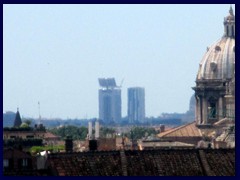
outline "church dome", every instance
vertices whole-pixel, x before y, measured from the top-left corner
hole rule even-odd
[[[207,47],[207,51],[204,55],[199,65],[199,70],[197,76],[197,80],[210,79],[220,79],[225,80],[230,79],[233,77],[235,69],[235,17],[233,13],[232,7],[230,7],[229,14],[228,16],[224,18],[224,36],[219,40],[208,48]]]
[[[224,20],[224,33],[223,37],[208,48],[201,61],[199,67],[196,80],[196,86],[192,88],[195,92],[196,105],[195,112],[195,116],[198,127],[208,127],[212,125],[216,122],[220,120],[225,118],[229,118],[233,119],[235,110],[235,103],[233,96],[227,97],[229,94],[234,96],[234,90],[235,64],[235,18],[233,12],[232,7],[230,7],[229,14]]]

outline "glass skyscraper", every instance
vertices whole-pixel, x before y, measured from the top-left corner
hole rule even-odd
[[[139,87],[136,87],[132,88],[128,88],[128,117],[129,123],[141,122],[142,124],[145,120],[145,92],[144,88]]]
[[[115,80],[113,78],[110,78],[106,79],[99,79],[99,83],[101,87],[101,89],[99,89],[99,119],[106,123],[116,122],[120,122],[121,118],[121,91],[120,87],[116,86]]]

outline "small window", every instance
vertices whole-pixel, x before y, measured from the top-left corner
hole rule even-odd
[[[9,168],[9,160],[8,159],[4,159],[3,162],[3,167],[7,168],[8,166]]]
[[[22,159],[22,167],[27,167],[28,165],[28,159]]]
[[[217,64],[215,62],[211,62],[210,65],[210,66],[213,72],[214,71],[215,71],[217,67]]]

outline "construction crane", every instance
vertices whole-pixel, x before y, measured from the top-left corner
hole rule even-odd
[[[120,84],[121,85],[117,87],[121,88],[124,81],[124,78],[123,78]]]

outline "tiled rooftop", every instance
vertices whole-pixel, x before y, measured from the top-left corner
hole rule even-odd
[[[130,176],[204,176],[208,175],[231,176],[235,175],[235,149],[205,149],[201,150],[197,149],[163,149],[159,150],[145,150],[141,151],[137,150],[131,151],[124,151],[124,153],[120,153],[120,151],[102,151],[78,153],[64,153],[50,154],[48,158],[48,167],[53,175],[66,176],[121,176],[124,174]]]
[[[212,171],[215,176],[223,176],[227,175],[234,176],[235,174],[235,151],[233,154],[233,150],[219,149],[221,150],[215,151],[209,150],[205,150],[206,157],[208,161],[208,163]]]
[[[162,151],[154,150],[150,150],[148,151],[126,151],[126,153],[128,164],[128,174],[135,176],[203,176],[204,174],[200,161],[197,150],[188,150],[188,153],[186,153],[186,150],[160,150]]]
[[[141,150],[113,151],[98,151],[78,153],[61,153],[49,154],[46,165],[46,169],[38,170],[34,167],[20,168],[15,167],[12,169],[4,169],[4,176],[49,176],[53,175],[58,176],[121,176],[125,175],[130,176],[235,176],[235,149],[191,149],[165,149],[147,150],[139,151]],[[13,155],[18,155],[22,158],[30,158],[30,155],[23,152],[22,153],[18,150],[10,150],[8,152],[4,150],[4,159],[13,158]]]
[[[51,169],[52,169],[54,174],[62,176],[96,176],[94,175],[103,176],[120,176],[123,174],[121,168],[121,163],[120,152],[118,151],[100,151],[98,152],[73,153],[65,154],[67,153],[61,154],[50,154],[48,160],[48,164]]]
[[[187,124],[179,127],[168,130],[159,134],[158,133],[158,137],[201,137],[202,135],[199,129],[195,126],[195,122],[194,122]]]

